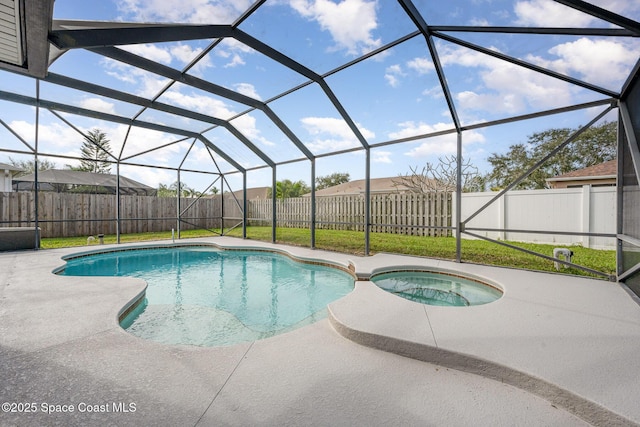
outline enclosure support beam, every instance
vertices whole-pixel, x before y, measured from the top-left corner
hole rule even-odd
[[[121,209],[120,186],[120,162],[116,162],[116,180],[117,178],[116,185],[116,239],[118,244],[120,244],[121,224]]]
[[[456,207],[456,215],[455,219],[457,232],[456,235],[456,262],[460,263],[462,261],[461,248],[461,237],[463,230],[463,224],[461,220],[462,186],[462,132],[457,132],[457,156],[456,163],[457,161],[456,172],[456,197],[455,201]]]
[[[617,235],[622,235],[623,231],[623,218],[624,220],[623,209],[624,198],[623,195],[624,175],[623,171],[624,163],[623,161],[625,140],[624,135],[625,131],[624,129],[625,125],[622,114],[619,108],[618,113],[617,146],[617,171],[616,190],[617,202],[616,231]],[[623,253],[623,241],[617,238],[616,245],[616,271],[618,276],[618,280],[620,280],[620,275],[624,272]]]
[[[247,238],[247,173],[245,170],[243,173],[243,205],[242,209],[243,213],[242,212],[243,218],[243,225],[242,238],[245,239]],[[224,200],[224,193],[225,192],[221,191],[221,196]],[[222,214],[222,221],[224,221],[224,217]],[[224,214],[224,212],[221,213]]]
[[[222,179],[221,182],[221,235],[224,235],[224,216],[225,208],[224,210],[225,205],[224,200],[224,179]]]
[[[177,178],[176,203],[176,207],[177,211],[176,212],[177,216],[176,221],[176,230],[178,239],[180,239],[181,219],[181,192],[182,184],[181,186],[180,168],[177,171]]]
[[[625,101],[621,101],[619,105],[619,116],[625,133],[626,141],[620,137],[619,145],[626,143],[631,159],[636,180],[640,183],[640,153],[639,144],[635,132],[636,130],[633,122],[633,118]],[[632,268],[624,271],[624,265],[622,262],[623,253],[622,249],[623,241],[635,246],[639,248],[640,242],[635,237],[626,235],[622,226],[624,214],[624,203],[617,206],[619,212],[622,211],[619,215],[618,255],[619,261],[618,281],[623,281],[640,271],[640,263],[635,264]],[[619,200],[623,198],[625,184],[623,176],[625,171],[623,170],[624,160],[619,157],[618,175],[622,179],[618,183]],[[624,151],[620,147],[619,151]]]
[[[461,125],[455,106],[454,100],[449,88],[441,62],[434,42],[433,42],[431,30],[422,16],[411,0],[399,0],[400,4],[414,24],[420,31],[424,37],[437,75],[450,113],[456,129],[460,131]]]
[[[35,146],[34,169],[35,184],[34,205],[34,213],[35,243],[34,248],[39,249],[40,247],[39,218],[39,198],[38,167],[38,158],[39,136],[39,116],[40,108],[39,104],[40,94],[40,82],[37,78],[36,83],[36,95],[37,103],[35,111]]]
[[[311,206],[310,219],[311,223],[310,234],[311,234],[310,239],[311,239],[310,244],[311,248],[315,250],[316,244],[315,240],[316,228],[316,167],[316,163],[315,158],[311,158]]]
[[[368,256],[370,252],[370,226],[371,222],[370,213],[370,208],[371,202],[370,198],[371,194],[370,187],[370,163],[371,165],[370,156],[371,148],[366,148],[365,152],[366,152],[365,178],[364,213],[365,249],[364,247],[365,256]]]
[[[276,167],[272,165],[272,226],[272,243],[276,243],[276,208],[277,186],[277,174]]]

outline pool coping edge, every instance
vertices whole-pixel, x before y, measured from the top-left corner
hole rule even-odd
[[[330,304],[327,308],[329,322],[336,332],[344,338],[361,345],[401,356],[476,375],[507,384],[538,396],[566,410],[581,419],[595,426],[619,426],[640,425],[629,419],[567,389],[528,373],[494,362],[475,356],[431,345],[365,331],[351,327],[337,317]]]

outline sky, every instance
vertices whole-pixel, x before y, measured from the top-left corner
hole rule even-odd
[[[243,31],[325,78],[330,89],[370,145],[455,129],[425,38],[416,36],[344,69],[331,73],[342,65],[417,31],[415,26],[395,0],[269,0],[238,26]],[[352,180],[366,177],[364,150],[331,156],[325,154],[363,146],[320,86],[235,39],[223,39],[188,70],[188,74],[267,103],[272,110],[315,156],[317,177],[337,172],[350,174]],[[72,49],[53,62],[50,71],[226,120],[277,164],[277,179],[310,182],[310,162],[301,160],[305,156],[266,114],[243,105],[181,83],[168,84],[168,79],[88,51]],[[434,36],[433,42],[461,123],[465,126],[605,99],[605,95],[506,62]],[[151,186],[169,185],[178,178],[175,169],[231,172],[233,167],[198,141],[178,135],[143,129],[41,109],[38,113],[38,149],[60,168],[76,164],[85,131],[99,127],[110,139],[113,156],[138,165],[153,165],[161,168],[122,165],[121,174]],[[640,56],[640,41],[629,37],[602,37],[446,32],[451,36],[565,75],[617,93]],[[549,0],[415,0],[414,4],[428,25],[568,27],[616,28],[607,23]],[[55,0],[54,19],[209,24],[231,24],[254,2],[245,0],[135,0]],[[265,163],[226,129],[205,123],[42,82],[39,89],[40,98],[200,133],[247,169],[259,167]],[[465,131],[462,135],[463,155],[483,173],[491,169],[486,157],[507,152],[510,145],[525,142],[531,134],[552,128],[583,126],[605,108],[597,107],[508,124]],[[451,134],[376,147],[371,150],[371,178],[402,175],[456,152],[456,134]],[[36,109],[0,100],[0,148],[16,151],[35,146]],[[215,40],[196,41],[119,46],[124,50],[181,71]],[[0,90],[35,97],[35,80],[0,71]],[[640,0],[593,0],[594,4],[640,22]],[[216,175],[182,171],[181,180],[201,192],[212,184],[221,187]],[[247,173],[247,187],[270,186],[273,171],[264,167]],[[241,189],[242,176],[226,173],[225,188]],[[20,154],[0,152],[0,161],[30,158]],[[280,95],[301,85],[305,86],[284,96]],[[606,118],[615,121],[614,112]]]

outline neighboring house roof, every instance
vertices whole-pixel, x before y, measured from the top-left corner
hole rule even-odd
[[[13,165],[4,163],[0,163],[0,170],[16,171],[17,172],[22,171],[22,169]]]
[[[355,180],[316,191],[316,196],[332,196],[343,195],[364,194],[365,190],[365,179],[360,180]],[[406,186],[399,184],[400,178],[398,177],[387,177],[383,178],[374,178],[370,179],[370,191],[373,193],[382,193],[403,192],[409,190]],[[311,194],[305,194],[304,197],[309,197]]]
[[[252,188],[247,188],[247,199],[264,199],[268,198],[271,187],[256,187]],[[239,190],[232,193],[239,199],[242,199],[243,195],[243,190]]]
[[[365,188],[365,180],[354,180],[348,182],[316,191],[316,197],[327,196],[364,194]],[[409,188],[401,184],[395,184],[401,179],[398,177],[388,177],[386,178],[372,178],[370,181],[370,189],[372,193],[382,193],[405,192]],[[266,199],[270,198],[269,194],[271,187],[256,187],[252,188],[247,188],[247,200],[260,199]],[[238,199],[242,199],[242,190],[232,192]],[[305,197],[310,197],[310,192],[302,196]],[[218,193],[217,195],[207,197],[219,197]]]
[[[574,171],[554,177],[546,179],[547,182],[572,181],[583,181],[597,179],[615,179],[617,175],[617,160],[611,160],[602,163]]]
[[[258,199],[265,199],[269,198],[269,192],[271,187],[256,187],[252,188],[247,188],[247,200]],[[237,199],[241,200],[243,197],[243,190],[239,190],[229,193],[225,192],[225,196],[230,196],[228,195],[233,194]],[[220,194],[211,195],[207,196],[209,198],[213,198],[220,197]]]
[[[38,180],[41,190],[55,190],[54,184],[61,185],[97,186],[106,188],[115,194],[115,190],[117,183],[117,176],[110,174],[95,173],[79,171],[50,169],[38,172]],[[124,194],[155,195],[156,189],[120,175],[120,191]],[[35,179],[35,174],[29,174],[13,179],[14,187],[18,190],[33,190],[33,186]]]

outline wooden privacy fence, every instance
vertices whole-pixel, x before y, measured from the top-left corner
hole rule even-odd
[[[42,237],[69,237],[116,233],[116,195],[42,192],[38,196],[38,219]],[[153,196],[120,196],[121,234],[166,231],[176,228],[177,206],[177,198],[160,198]],[[12,192],[0,194],[0,226],[10,227],[25,226],[35,226],[35,192]],[[188,199],[181,199],[182,220],[180,229],[209,228],[220,227],[220,201],[215,199]],[[192,203],[191,207],[186,209]]]
[[[398,234],[429,236],[450,236],[452,231],[436,227],[446,227],[451,225],[451,213],[452,193],[433,192],[429,194],[408,193],[404,194],[376,194],[371,196],[371,231]],[[348,196],[325,196],[316,198],[316,228],[321,229],[352,230],[363,231],[365,220],[365,198],[359,194]],[[311,219],[311,201],[309,197],[276,200],[276,218],[278,227],[308,227]],[[249,223],[253,225],[271,225],[272,200],[266,198],[258,200],[249,200],[247,204]],[[242,214],[229,202],[230,209],[225,206],[225,217]],[[237,210],[231,215],[231,209]]]
[[[40,192],[38,199],[38,217],[42,237],[69,237],[116,233],[116,197],[112,195]],[[371,197],[371,231],[400,234],[431,236],[451,236],[451,231],[432,227],[445,227],[451,225],[451,193],[433,193],[429,194],[376,194]],[[176,228],[177,202],[175,198],[160,198],[153,196],[120,196],[120,220],[121,234],[166,231]],[[346,196],[318,197],[316,201],[316,227],[320,229],[352,230],[363,231],[365,222],[365,208],[364,197],[360,195]],[[181,229],[208,228],[219,228],[221,224],[221,198],[203,198],[199,199],[181,199]],[[35,219],[34,192],[0,193],[0,226],[33,226]],[[307,197],[276,200],[277,227],[309,228],[311,219],[311,199]],[[271,225],[272,200],[268,199],[254,199],[247,202],[249,225]],[[242,220],[242,199],[237,204],[234,199],[225,197],[224,204],[225,228],[236,224]]]

